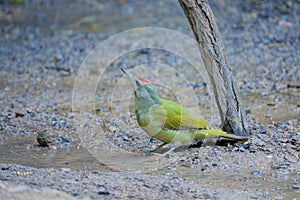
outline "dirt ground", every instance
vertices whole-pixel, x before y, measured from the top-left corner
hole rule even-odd
[[[196,112],[200,109],[200,116],[205,118],[216,128],[220,123],[218,113],[209,84],[185,59],[163,49],[138,49],[145,43],[162,45],[167,42],[161,34],[147,39],[140,37],[127,37],[123,44],[131,51],[117,57],[107,66],[101,64],[106,60],[93,56],[110,37],[128,29],[148,26],[172,29],[192,37],[191,29],[177,1],[168,0],[151,3],[144,1],[27,1],[0,1],[0,22],[1,26],[0,51],[0,199],[130,199],[299,199],[300,193],[300,66],[300,1],[263,1],[215,0],[210,2],[226,48],[226,52],[246,110],[251,138],[244,143],[220,146],[209,140],[200,145],[182,149],[164,157],[149,155],[150,151],[162,143],[145,134],[138,126],[132,111],[132,89],[119,69],[124,63],[136,74],[153,81],[162,97],[174,100],[183,99],[188,109]],[[98,79],[98,70],[104,70],[94,89],[95,98],[83,97],[84,112],[74,109],[74,91],[80,70],[86,64],[93,66],[101,66],[100,69],[93,67],[86,71],[86,76],[77,88],[84,88],[87,93],[91,87],[88,80]],[[49,147],[38,146],[37,135],[42,134],[49,139]],[[119,51],[112,45],[106,47],[105,52]]]

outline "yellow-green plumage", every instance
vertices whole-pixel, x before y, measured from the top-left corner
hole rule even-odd
[[[246,139],[241,137],[227,133],[221,130],[211,130],[205,129],[209,124],[205,120],[195,116],[176,102],[159,98],[156,90],[150,82],[144,79],[135,77],[125,69],[121,68],[122,71],[127,74],[134,88],[135,102],[135,113],[139,124],[146,133],[155,138],[166,143],[174,142],[182,145],[190,143],[195,140],[204,140],[205,138],[222,137],[233,139]]]
[[[181,106],[177,103],[173,101],[162,99],[160,100],[162,100],[161,109],[165,109],[167,113],[167,117],[164,128],[176,129],[180,127],[193,128],[203,128],[209,126],[208,122],[193,115],[187,110]]]

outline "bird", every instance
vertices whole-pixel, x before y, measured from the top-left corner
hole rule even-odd
[[[208,129],[209,123],[205,120],[192,114],[185,108],[179,104],[173,101],[165,99],[159,97],[158,93],[153,84],[149,80],[142,78],[138,78],[135,76],[125,68],[121,67],[122,72],[127,76],[135,92],[133,92],[135,101],[134,110],[138,124],[148,135],[162,141],[164,144],[173,143],[175,147],[192,144],[195,141],[203,140],[209,138],[225,138],[233,140],[243,140],[247,139],[247,137],[234,135],[218,129]]]

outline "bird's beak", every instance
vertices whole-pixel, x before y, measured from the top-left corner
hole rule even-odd
[[[141,88],[142,83],[139,81],[137,77],[136,77],[132,74],[126,69],[125,68],[121,68],[122,72],[126,74],[129,79],[129,81],[130,81],[132,85],[135,90],[139,88],[140,86]]]

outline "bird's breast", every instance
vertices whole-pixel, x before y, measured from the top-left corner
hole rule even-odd
[[[149,114],[149,113],[141,111],[136,111],[136,113],[135,111],[138,123],[141,127],[146,126],[149,124],[150,124],[151,120]]]
[[[139,121],[140,126],[146,126],[151,124],[154,125],[158,126],[162,126],[166,120],[167,116],[166,110],[162,108],[159,104],[155,104],[153,105],[143,109],[136,109],[135,112],[137,117],[138,123]]]

